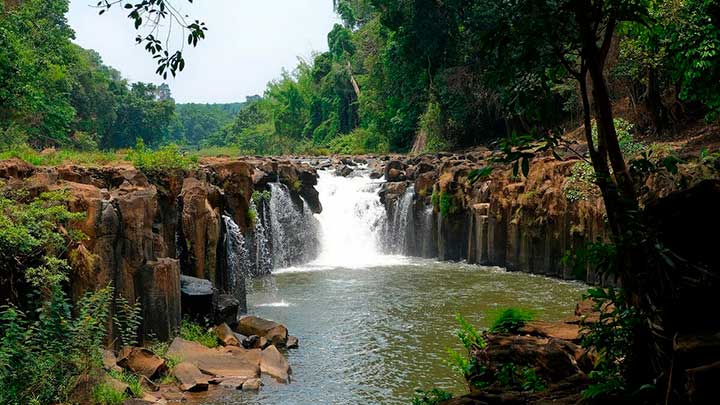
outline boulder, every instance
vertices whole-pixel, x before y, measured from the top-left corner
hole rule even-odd
[[[284,356],[280,353],[276,347],[271,345],[262,351],[260,359],[260,364],[261,372],[269,375],[276,379],[278,382],[285,383],[289,382],[290,367]]]
[[[266,338],[274,345],[278,347],[284,347],[288,338],[288,332],[285,326],[276,322],[253,316],[245,316],[240,319],[236,330],[240,333],[248,336],[255,335]]]
[[[258,377],[260,373],[260,365],[256,360],[255,356],[232,353],[215,349],[210,349],[198,343],[185,340],[181,338],[175,338],[170,346],[168,350],[168,356],[178,357],[181,361],[189,362],[195,365],[204,373],[218,377],[233,378],[249,378]]]
[[[354,172],[354,170],[348,166],[343,164],[337,167],[335,173],[339,176],[346,177],[350,175]]]
[[[720,361],[714,363],[686,370],[687,388],[687,392],[691,403],[704,404],[708,404],[716,402],[719,394],[718,383],[720,380]]]
[[[106,375],[103,381],[103,383],[110,387],[114,390],[118,392],[122,393],[128,396],[132,396],[132,392],[129,385],[109,375]]]
[[[525,334],[542,337],[551,337],[557,339],[567,340],[578,344],[580,340],[580,325],[576,323],[554,322],[530,321],[517,331],[521,334]]]
[[[181,255],[183,272],[199,278],[209,277],[212,281],[216,278],[217,255],[217,248],[220,237],[220,217],[221,191],[216,187],[206,182],[191,177],[184,180],[180,197],[182,204],[180,227],[181,235],[180,239],[181,247],[186,251]]]
[[[213,316],[215,325],[225,323],[232,326],[237,324],[239,316],[241,310],[240,305],[240,301],[233,296],[228,294],[218,294],[213,302]]]
[[[213,314],[213,305],[215,290],[211,281],[184,275],[180,276],[182,314],[196,320],[202,320],[209,314]]]
[[[189,362],[183,362],[173,367],[173,375],[176,377],[180,384],[179,386],[182,391],[189,391],[193,392],[204,391],[208,390],[208,378],[199,370],[197,366]]]
[[[215,327],[213,330],[216,335],[221,342],[225,345],[240,346],[241,342],[236,335],[227,324],[223,323]]]
[[[105,349],[103,352],[103,368],[107,371],[122,371],[122,368],[117,365],[117,358],[113,352],[113,351]]]
[[[401,171],[397,169],[388,169],[390,170],[386,170],[385,175],[386,181],[391,182],[401,182],[407,180],[407,176],[406,176],[405,172]]]
[[[289,349],[297,349],[299,346],[299,340],[297,337],[293,336],[289,336],[286,344],[286,348]]]
[[[242,389],[243,384],[247,381],[249,381],[247,379],[237,378],[231,378],[227,379],[223,379],[219,381],[217,385],[227,388],[239,390]]]
[[[145,348],[131,347],[125,347],[119,352],[117,364],[123,368],[150,379],[152,379],[158,376],[167,369],[166,361]]]
[[[245,391],[256,391],[260,390],[260,389],[263,384],[261,379],[257,378],[253,378],[245,381],[242,385],[242,390]]]
[[[583,350],[573,343],[558,339],[527,336],[493,335],[487,335],[486,357],[492,366],[499,369],[500,365],[510,363],[533,366],[539,377],[549,382],[556,382],[582,372],[577,365],[576,355]]]

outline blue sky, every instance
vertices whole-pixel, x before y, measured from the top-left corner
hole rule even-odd
[[[182,12],[205,22],[209,29],[207,37],[196,49],[186,48],[185,52],[188,65],[176,79],[167,79],[177,102],[226,102],[243,101],[246,96],[262,93],[268,81],[279,77],[282,68],[291,69],[296,65],[298,56],[309,59],[314,52],[327,50],[327,34],[338,20],[333,11],[332,0],[196,0],[191,4],[185,0],[173,0],[182,7]],[[98,2],[91,0],[71,0],[68,19],[76,34],[75,42],[86,48],[94,49],[100,53],[105,63],[121,71],[128,80],[160,83],[162,79],[155,75],[155,61],[134,40],[136,33],[124,10],[118,7],[102,16],[90,5]],[[173,37],[178,41],[182,39],[179,33]]]

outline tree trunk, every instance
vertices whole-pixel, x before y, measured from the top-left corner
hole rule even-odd
[[[651,67],[648,71],[647,80],[647,90],[645,96],[645,105],[650,115],[653,127],[659,133],[663,132],[666,122],[666,114],[658,88],[657,70]]]

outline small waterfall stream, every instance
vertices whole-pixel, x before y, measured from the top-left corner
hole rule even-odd
[[[246,245],[245,240],[239,227],[230,216],[223,215],[222,218],[225,229],[224,239],[226,252],[226,262],[228,278],[228,289],[231,294],[241,302],[242,308],[246,308],[246,278],[250,278],[252,265]]]
[[[269,203],[270,242],[271,242],[273,268],[278,269],[309,262],[317,256],[318,251],[317,230],[318,224],[307,204],[300,198],[294,201],[288,187],[281,183],[270,183],[271,196]]]

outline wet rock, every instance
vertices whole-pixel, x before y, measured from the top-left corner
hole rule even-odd
[[[249,378],[258,377],[260,372],[260,367],[251,356],[245,356],[233,354],[214,349],[210,349],[197,343],[184,340],[180,338],[175,338],[170,346],[168,350],[168,355],[176,357],[183,361],[189,362],[195,365],[204,373],[218,377],[233,378]]]
[[[255,335],[266,338],[274,345],[278,347],[284,347],[288,338],[288,333],[287,329],[284,325],[268,320],[253,316],[245,316],[240,319],[236,330],[240,333],[248,336]]]
[[[374,170],[370,172],[369,177],[372,179],[379,179],[383,177],[383,172],[379,170]]]
[[[352,174],[354,170],[348,166],[344,165],[340,165],[342,166],[337,167],[335,172],[337,176],[347,177]]]
[[[406,176],[405,172],[401,171],[397,169],[390,169],[385,171],[385,177],[388,182],[401,182],[407,180],[407,176]]]
[[[297,337],[293,336],[289,336],[286,344],[286,348],[289,349],[295,349],[299,348],[299,340]]]
[[[232,378],[230,379],[224,379],[219,382],[218,385],[222,387],[239,390],[242,389],[243,384],[247,381],[249,380],[246,379]]]
[[[214,332],[220,341],[225,345],[240,346],[242,341],[239,341],[235,334],[227,324],[223,323],[213,328]]]
[[[261,379],[257,378],[252,378],[254,379],[249,379],[242,384],[242,390],[245,391],[259,391],[263,384]]]
[[[173,374],[178,380],[180,384],[179,386],[182,391],[188,391],[192,392],[205,391],[208,389],[208,379],[194,364],[187,362],[183,362],[173,367]]]
[[[260,361],[261,372],[265,373],[275,378],[278,382],[285,383],[289,382],[290,367],[284,356],[279,352],[275,346],[270,346],[262,351]]]
[[[247,349],[251,349],[256,347],[259,345],[260,337],[256,335],[252,335],[245,338],[245,339],[241,341],[243,347]]]
[[[239,300],[228,294],[218,294],[213,303],[213,316],[215,325],[225,323],[228,325],[236,325],[238,320],[241,309]]]
[[[145,377],[149,379],[153,379],[163,372],[167,370],[166,361],[147,349],[135,347],[125,347],[119,352],[117,364],[123,368]]]
[[[195,320],[202,320],[209,314],[213,314],[213,303],[215,290],[211,281],[183,275],[180,276],[181,290],[181,301],[183,315]]]

